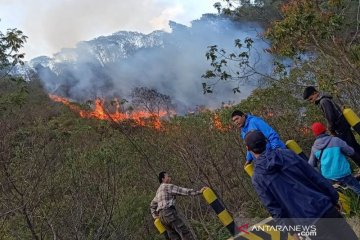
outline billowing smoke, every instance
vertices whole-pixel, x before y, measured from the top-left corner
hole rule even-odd
[[[80,101],[91,99],[97,97],[110,98],[116,96],[123,98],[129,98],[131,91],[136,87],[154,88],[159,92],[170,96],[180,112],[186,111],[200,105],[204,105],[212,108],[220,106],[222,102],[239,101],[249,95],[257,83],[257,78],[252,79],[253,81],[240,86],[241,93],[234,94],[231,89],[235,86],[227,82],[221,82],[217,84],[214,93],[204,95],[201,83],[206,81],[200,77],[210,68],[210,62],[206,60],[205,54],[209,45],[217,45],[228,50],[234,50],[234,40],[249,37],[254,40],[253,49],[261,56],[254,56],[250,61],[259,61],[255,67],[263,73],[270,73],[272,60],[263,50],[267,47],[267,43],[260,39],[259,34],[263,31],[256,23],[245,23],[233,22],[228,19],[211,15],[205,15],[199,20],[193,21],[190,28],[170,21],[171,33],[157,31],[147,35],[131,32],[119,32],[107,37],[100,37],[90,41],[79,43],[75,49],[64,49],[52,58],[39,57],[30,62],[37,70],[41,79],[49,92]]]

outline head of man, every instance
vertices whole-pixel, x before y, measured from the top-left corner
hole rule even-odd
[[[312,124],[311,128],[313,133],[315,137],[317,137],[322,134],[326,133],[327,129],[326,126],[319,122],[316,122]]]
[[[317,99],[318,98],[320,93],[314,88],[316,87],[310,86],[309,86],[305,88],[303,95],[304,100],[307,100],[309,102],[314,103]]]
[[[243,127],[244,124],[246,119],[246,116],[242,111],[236,110],[232,113],[231,118],[234,125],[240,128]]]
[[[255,130],[256,131],[251,131],[246,134],[245,139],[245,145],[246,143],[247,150],[252,152],[257,159],[258,157],[258,156],[266,150],[267,140],[263,133],[261,131]]]
[[[160,184],[163,183],[169,183],[171,182],[171,178],[167,172],[163,171],[159,173],[158,179]]]

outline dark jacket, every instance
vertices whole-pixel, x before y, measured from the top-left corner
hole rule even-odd
[[[340,107],[333,100],[331,96],[323,94],[319,94],[321,95],[316,99],[315,104],[319,106],[323,113],[327,121],[327,125],[328,129],[330,132],[334,132],[338,134],[342,132],[346,129],[346,130],[350,129],[350,126],[343,115]]]
[[[320,218],[332,207],[338,202],[338,194],[329,182],[305,161],[291,150],[283,149],[278,149],[274,150],[268,150],[261,155],[255,162],[254,174],[252,178],[252,182],[261,201],[278,224],[311,224],[315,222]],[[295,218],[290,221],[289,218]]]

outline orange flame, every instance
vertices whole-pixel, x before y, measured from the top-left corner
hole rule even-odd
[[[221,121],[219,116],[215,113],[212,120],[213,120],[213,124],[215,128],[221,131],[226,131],[230,129],[230,127],[228,126],[224,126]]]
[[[311,134],[311,129],[309,127],[305,126],[299,128],[299,133],[300,131],[303,135],[307,135]]]
[[[50,99],[56,102],[60,102],[68,106],[72,110],[78,113],[83,118],[92,118],[104,120],[112,120],[116,122],[121,122],[127,120],[133,120],[137,125],[142,126],[146,126],[147,121],[145,119],[150,119],[152,120],[150,125],[156,129],[161,129],[162,125],[160,119],[161,118],[167,115],[167,111],[161,111],[157,114],[152,113],[145,111],[134,111],[130,113],[124,113],[120,112],[120,105],[117,99],[115,99],[116,109],[114,113],[108,113],[105,109],[104,104],[104,100],[97,98],[95,101],[95,109],[92,111],[86,111],[81,109],[77,106],[72,103],[67,99],[54,95],[49,94]]]

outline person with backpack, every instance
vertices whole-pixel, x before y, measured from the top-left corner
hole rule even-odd
[[[354,152],[353,148],[346,144],[346,142],[337,137],[331,136],[326,133],[327,129],[323,124],[319,122],[314,122],[311,127],[314,135],[316,139],[312,147],[310,156],[309,160],[309,164],[314,167],[318,167],[322,175],[329,180],[338,182],[348,187],[360,196],[360,183],[356,178],[352,176],[351,171],[350,165],[345,156],[352,156]]]

